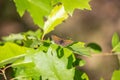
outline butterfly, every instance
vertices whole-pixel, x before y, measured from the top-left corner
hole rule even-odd
[[[66,40],[54,35],[51,36],[51,37],[54,42],[59,45],[63,46],[67,46],[73,43],[73,41],[71,40]]]

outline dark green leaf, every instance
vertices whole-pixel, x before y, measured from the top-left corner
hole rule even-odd
[[[86,46],[90,48],[91,52],[95,53],[99,53],[102,52],[102,49],[98,44],[94,43],[90,43]]]
[[[58,58],[60,58],[64,56],[64,52],[63,48],[60,47],[62,46],[58,46],[57,50],[56,48]]]
[[[73,66],[74,59],[72,55],[68,57],[68,62],[67,69],[71,69]]]
[[[75,69],[75,73],[74,80],[89,80],[87,75],[83,72],[77,69]]]

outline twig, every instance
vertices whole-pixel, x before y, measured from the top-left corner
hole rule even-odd
[[[4,69],[2,71],[1,69],[4,79],[7,80],[7,79]]]

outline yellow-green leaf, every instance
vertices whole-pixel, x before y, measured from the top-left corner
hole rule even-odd
[[[119,39],[119,35],[116,33],[114,33],[112,39],[112,46],[113,48],[118,44],[120,40]]]
[[[25,55],[22,54],[25,54],[28,49],[28,48],[20,46],[14,43],[6,42],[4,46],[0,46],[0,56],[1,54],[0,59],[0,63],[5,61],[6,60],[17,60],[15,59],[20,58]],[[12,59],[9,58],[14,58]],[[1,63],[0,65],[1,67]],[[17,56],[18,56],[18,57],[17,58]]]
[[[72,14],[75,9],[79,9],[84,10],[84,9],[91,10],[91,8],[89,4],[90,0],[52,0],[54,5],[59,3],[60,2],[64,5],[65,9],[67,12],[68,14],[69,12],[72,16]]]
[[[117,70],[113,72],[112,79],[110,80],[119,80],[120,78],[120,70]]]
[[[55,26],[56,26],[61,23],[62,23],[62,21],[66,19],[68,16],[64,9],[64,6],[62,5],[57,5],[57,7],[56,5],[50,14],[47,21],[45,22],[44,29],[44,35],[48,33],[53,30],[54,30]]]

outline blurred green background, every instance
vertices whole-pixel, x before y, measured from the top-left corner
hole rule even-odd
[[[83,41],[87,43],[94,42],[98,44],[102,47],[104,53],[105,52],[109,52],[111,49],[111,39],[114,32],[118,32],[120,35],[120,0],[91,0],[90,4],[92,9],[91,11],[85,10],[80,10],[76,9],[72,17],[70,17],[65,21],[61,24],[56,27],[54,31],[53,30],[50,34],[46,35],[49,36],[53,34],[55,34],[61,37],[66,38],[71,38],[72,40],[79,41]],[[12,33],[16,33],[23,32],[30,30],[35,30],[39,27],[33,23],[32,19],[27,11],[25,13],[23,17],[21,18],[18,13],[17,14],[16,8],[13,2],[13,0],[0,0],[0,39],[4,36],[6,36]]]

